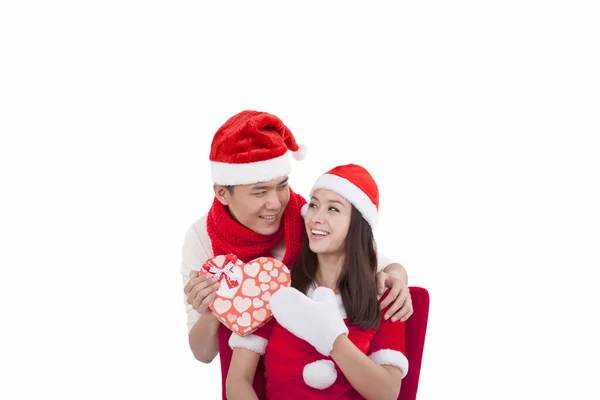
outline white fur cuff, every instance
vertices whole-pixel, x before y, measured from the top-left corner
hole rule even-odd
[[[407,375],[409,366],[408,360],[404,354],[399,351],[388,349],[383,349],[373,353],[369,356],[374,362],[380,365],[391,365],[399,368],[402,372],[402,379]]]
[[[232,349],[239,348],[244,348],[259,354],[264,355],[268,340],[261,337],[253,334],[243,337],[235,333],[232,333],[229,340],[229,345]]]

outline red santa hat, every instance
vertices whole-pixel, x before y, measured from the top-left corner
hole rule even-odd
[[[235,115],[223,124],[215,134],[212,142],[210,154],[211,175],[214,183],[224,185],[239,185],[263,182],[287,175],[292,171],[287,150],[293,152],[293,158],[300,160],[304,158],[306,153],[306,147],[298,145],[292,133],[279,118],[274,115],[259,111],[245,110]]]
[[[378,221],[379,193],[377,185],[370,173],[364,167],[354,164],[349,164],[338,166],[332,169],[318,178],[311,191],[310,196],[318,189],[329,189],[339,194],[351,203],[362,215],[370,225],[373,230],[376,226]],[[305,216],[307,211],[307,204],[302,209],[302,215]]]

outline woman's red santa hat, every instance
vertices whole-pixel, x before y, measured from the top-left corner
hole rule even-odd
[[[379,215],[378,209],[379,205],[379,193],[377,185],[370,173],[364,167],[354,164],[348,164],[346,165],[338,166],[332,169],[318,178],[310,192],[310,198],[317,189],[329,189],[339,194],[347,200],[358,210],[373,229],[376,227]],[[302,207],[302,215],[306,216],[308,205]]]
[[[245,110],[233,116],[219,128],[212,141],[210,155],[211,175],[214,183],[222,185],[243,185],[269,181],[276,178],[288,175],[291,171],[290,161],[287,152],[292,151],[294,159],[301,160],[306,156],[306,147],[298,145],[292,133],[277,116],[264,112],[249,110]]]

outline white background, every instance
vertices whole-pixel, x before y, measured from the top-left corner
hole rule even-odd
[[[260,2],[209,6],[190,1],[122,1],[4,1],[0,7],[0,216],[1,398],[122,399],[218,399],[221,391],[218,360],[207,366],[194,360],[189,350],[179,268],[181,247],[187,227],[208,210],[212,199],[207,155],[212,135],[227,118],[244,109],[258,109],[278,115],[310,152],[306,161],[293,163],[292,188],[305,195],[317,175],[340,163],[353,162],[365,165],[378,181],[381,193],[381,221],[376,233],[382,251],[407,267],[411,285],[428,287],[433,299],[418,399],[598,399],[598,298],[594,276],[600,266],[599,158],[600,103],[599,14],[594,1],[536,1],[298,2],[294,5]]]

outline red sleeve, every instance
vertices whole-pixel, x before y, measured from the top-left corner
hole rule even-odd
[[[381,311],[381,315],[380,324],[372,340],[369,352],[369,357],[374,360],[377,364],[384,365],[392,365],[401,369],[404,377],[408,371],[408,361],[405,355],[405,322],[396,321],[391,323],[391,318],[387,320],[383,319],[387,308]],[[386,297],[385,294],[380,301]]]
[[[270,319],[261,327],[254,332],[252,333],[264,339],[268,340],[271,331],[273,320],[273,318]]]

